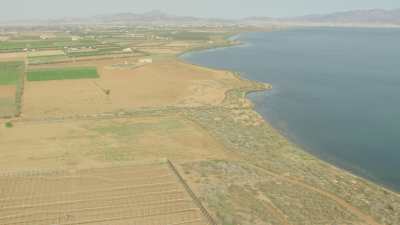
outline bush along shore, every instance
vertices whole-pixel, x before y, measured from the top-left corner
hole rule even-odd
[[[228,91],[225,100],[220,106],[206,109],[188,109],[182,112],[186,117],[199,124],[221,142],[231,154],[236,156],[236,160],[213,160],[183,164],[182,168],[194,184],[198,185],[201,198],[210,209],[221,224],[253,224],[257,220],[274,224],[321,224],[317,221],[324,221],[330,224],[400,224],[400,196],[395,193],[326,163],[307,153],[291,143],[254,111],[251,102],[245,97],[247,93],[269,89],[272,86],[256,82],[243,80],[246,85],[241,88]],[[242,216],[246,212],[249,216]]]

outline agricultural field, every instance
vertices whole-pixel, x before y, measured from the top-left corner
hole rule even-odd
[[[228,157],[227,152],[207,131],[183,117],[171,114],[161,115],[137,116],[126,118],[85,119],[53,121],[14,122],[12,128],[0,127],[0,146],[4,149],[14,149],[10,151],[0,151],[0,171],[36,168],[41,169],[64,168],[77,168],[109,162],[142,161],[167,158],[176,161],[209,159],[224,159]]]
[[[9,117],[14,115],[16,110],[16,103],[15,99],[16,91],[16,86],[10,85],[6,86],[0,86],[0,117]]]
[[[73,59],[70,58],[66,55],[56,55],[52,56],[44,56],[28,57],[28,64],[31,65],[35,65],[48,64],[66,62],[73,62]]]
[[[17,85],[18,82],[21,78],[21,71],[22,73],[24,67],[23,62],[0,62],[0,85]]]
[[[25,117],[67,116],[98,113],[103,112],[114,112],[122,110],[126,111],[149,107],[186,106],[199,106],[216,105],[224,99],[225,93],[228,89],[239,86],[241,82],[229,72],[212,70],[184,63],[174,59],[164,59],[136,67],[139,59],[122,59],[75,63],[74,65],[81,67],[96,67],[101,78],[95,79],[71,80],[55,80],[43,82],[26,82],[25,89],[23,111]],[[52,68],[62,68],[66,66],[62,65],[53,65]],[[30,68],[35,71],[38,68]]]
[[[12,52],[10,53],[0,53],[0,62],[7,62],[20,61],[24,61],[26,57],[27,54],[24,52]]]
[[[87,68],[81,67],[72,68],[54,68],[42,69],[32,70],[28,71],[27,78],[28,81],[39,81],[60,80],[64,80],[85,79],[90,79],[99,78],[99,76],[97,72],[97,69],[93,67],[85,67]]]
[[[179,178],[179,174],[171,168],[171,164],[164,162],[145,164],[138,164],[88,168],[79,170],[74,172],[62,170],[54,171],[28,171],[5,176],[0,174],[0,197],[1,201],[0,224],[4,225],[19,224],[39,225],[48,224],[74,224],[105,225],[112,224],[117,225],[132,224],[151,225],[178,224],[204,225],[209,224],[206,212],[202,208],[197,199]]]
[[[38,51],[30,52],[28,53],[28,57],[39,57],[52,56],[56,56],[65,55],[64,51],[60,50],[45,50],[43,51]]]
[[[323,162],[294,145],[271,126],[253,109],[253,105],[246,97],[246,93],[270,89],[271,85],[243,79],[233,72],[206,68],[190,64],[178,59],[177,55],[191,50],[235,45],[239,43],[226,38],[234,33],[232,28],[184,28],[101,25],[82,27],[59,27],[52,31],[44,30],[9,33],[0,50],[0,61],[27,60],[27,82],[22,83],[25,72],[24,63],[0,63],[0,112],[8,118],[0,118],[0,224],[59,225],[82,224],[118,225],[135,224],[143,225],[186,224],[198,225],[209,224],[235,225],[276,224],[336,224],[373,225],[400,224],[400,195]],[[216,223],[207,221],[202,205],[210,212]],[[18,93],[23,93],[22,104],[16,104]],[[22,109],[20,114],[11,118],[17,109]],[[200,205],[191,191],[199,197]]]
[[[63,38],[52,38],[45,40],[23,40],[25,39],[19,40],[12,40],[1,42],[0,48],[0,52],[15,52],[22,51],[25,49],[45,50],[52,49],[61,50],[65,47],[76,47],[93,46],[99,43],[95,40],[91,39],[84,39],[73,41],[69,38]]]
[[[17,111],[20,101],[21,93],[20,93],[22,82],[24,70],[24,66],[23,62],[0,62],[0,117],[9,117],[13,116],[18,113]]]

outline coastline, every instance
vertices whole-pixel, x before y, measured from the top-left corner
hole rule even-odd
[[[329,198],[336,199],[337,203],[343,207],[354,208],[354,213],[367,224],[386,224],[387,219],[395,224],[399,221],[398,212],[393,208],[392,204],[400,204],[400,194],[384,186],[357,175],[320,158],[297,145],[270,124],[268,120],[255,111],[253,102],[247,96],[255,92],[266,91],[272,88],[272,85],[245,79],[236,72],[228,71],[246,84],[243,88],[229,90],[223,103],[212,112],[208,112],[208,118],[197,115],[202,113],[192,111],[186,115],[200,124],[216,138],[230,148],[235,149],[243,159],[243,163],[250,168],[266,170],[272,175],[322,194]],[[201,195],[207,206],[211,208],[213,212],[221,210],[205,199],[216,198],[218,197],[209,195],[210,188],[216,184],[200,184]],[[211,169],[208,167],[217,167],[221,162],[209,162],[209,165],[196,165],[186,164],[182,166],[189,174],[194,170]],[[231,115],[244,114],[245,121],[238,120]],[[190,64],[202,67],[182,58],[183,53],[178,59]],[[380,209],[381,205],[386,205],[387,211]],[[248,123],[248,121],[259,121],[263,123]],[[228,130],[221,128],[221,126],[229,126]],[[233,182],[227,177],[225,182]],[[278,161],[270,162],[271,157]],[[225,184],[219,184],[221,189]],[[265,149],[266,145],[271,149]],[[296,196],[301,199],[301,195]],[[229,164],[230,162],[223,162]]]
[[[335,169],[340,170],[344,173],[347,173],[355,178],[364,180],[369,183],[377,186],[400,196],[400,193],[394,191],[382,184],[377,183],[373,181],[357,175],[352,172],[352,171],[341,168],[331,163],[331,162],[320,159],[318,156],[313,154],[306,150],[302,147],[295,143],[287,135],[283,133],[278,129],[271,125],[267,118],[265,118],[255,110],[254,103],[247,97],[253,93],[269,91],[273,89],[273,85],[269,83],[265,83],[252,80],[248,80],[242,77],[241,78],[241,73],[227,70],[226,71],[231,73],[240,80],[244,82],[248,82],[253,83],[254,86],[250,88],[247,87],[243,89],[232,89],[227,91],[225,95],[229,96],[229,92],[242,92],[241,96],[247,100],[250,104],[250,109],[259,116],[263,118],[263,122],[271,129],[278,134],[286,139],[288,143],[289,143],[304,153],[308,154],[323,163],[325,163],[329,166],[333,167]],[[191,63],[183,61],[188,64],[202,67],[209,69],[215,69],[213,68],[205,67],[201,65]]]
[[[390,186],[382,182],[377,181],[377,179],[365,172],[362,173],[365,177],[360,176],[355,174],[349,169],[342,168],[333,164],[336,160],[327,161],[320,158],[317,153],[313,153],[304,149],[308,147],[297,145],[294,140],[290,138],[288,134],[286,134],[273,126],[265,117],[258,113],[255,109],[254,103],[250,100],[248,96],[253,93],[268,91],[272,89],[273,85],[269,83],[265,83],[253,80],[250,80],[243,78],[240,72],[228,70],[224,70],[231,73],[240,80],[246,82],[253,82],[259,85],[265,85],[264,88],[257,87],[257,88],[247,90],[242,93],[244,93],[243,97],[247,99],[251,103],[253,111],[263,118],[266,123],[280,135],[287,139],[291,143],[306,153],[311,155],[321,161],[337,169],[341,170],[354,176],[358,178],[363,179],[371,183],[381,187],[399,195],[400,193],[394,190],[392,190]],[[241,46],[247,43],[239,41],[235,44],[226,46],[217,46],[209,48],[205,47],[197,49],[193,49],[182,53],[177,56],[177,59],[183,61],[184,63],[197,66],[215,70],[221,70],[219,69],[213,68],[190,62],[190,61],[183,58],[185,54],[192,53],[201,53],[202,51],[206,51],[216,49],[223,49],[233,47]],[[232,37],[239,38],[243,32],[240,32],[233,34],[226,37],[226,40],[230,40]],[[380,28],[388,28],[386,27],[377,27]],[[270,30],[266,32],[271,32]],[[334,29],[336,26],[333,26]],[[234,89],[231,90],[234,91]]]
[[[2,152],[0,171],[62,168],[73,171],[80,168],[132,162],[144,162],[161,159],[170,160],[199,199],[216,220],[217,224],[226,225],[240,224],[244,225],[265,224],[342,224],[369,225],[400,224],[400,195],[339,168],[305,151],[285,136],[257,111],[249,95],[253,93],[271,90],[272,85],[248,79],[246,75],[234,71],[214,69],[194,64],[170,54],[139,68],[130,66],[135,62],[119,59],[73,64],[83,66],[89,64],[99,69],[101,77],[95,81],[56,81],[26,84],[23,115],[12,122],[12,129],[5,127],[0,128],[3,149],[16,149]],[[178,193],[177,202],[186,201]],[[111,90],[111,95],[105,95],[104,89]],[[167,208],[175,207],[168,202]],[[60,68],[67,65],[53,65]],[[227,43],[220,39],[220,43]]]

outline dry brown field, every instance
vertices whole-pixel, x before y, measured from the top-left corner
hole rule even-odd
[[[145,47],[143,48],[139,48],[139,50],[147,53],[154,54],[174,54],[172,55],[178,54],[186,49],[182,48],[178,48],[164,47]]]
[[[127,161],[148,160],[166,158],[177,161],[188,160],[223,159],[228,155],[223,146],[198,125],[186,119],[176,116],[161,117],[157,116],[140,117],[109,119],[98,119],[55,121],[15,122],[12,129],[1,126],[0,131],[0,170],[14,171],[23,168],[79,168],[89,165],[96,165],[103,162],[116,161]]]
[[[190,195],[169,165],[165,163],[155,163],[146,165],[129,165],[104,168],[94,168],[75,171],[47,171],[35,172],[29,171],[22,173],[0,175],[0,224],[7,225],[27,224],[32,225],[54,224],[61,225],[86,224],[91,225],[124,225],[128,224],[135,225],[162,225],[166,224],[199,225],[208,224],[204,213],[196,203],[194,198]]]
[[[14,61],[25,60],[26,58],[26,53],[24,52],[20,52],[22,53],[0,53],[0,61]]]
[[[177,60],[167,60],[155,62],[138,68],[125,68],[111,69],[110,65],[126,62],[121,60],[108,60],[96,62],[77,63],[73,66],[97,66],[101,79],[89,80],[71,80],[32,82],[26,82],[22,114],[26,117],[37,117],[56,116],[110,112],[148,107],[183,106],[199,106],[219,104],[224,98],[227,90],[240,85],[240,81],[230,73],[225,71],[217,71],[183,63]],[[51,67],[62,67],[69,64],[51,65]],[[104,90],[110,90],[110,95],[106,94]]]

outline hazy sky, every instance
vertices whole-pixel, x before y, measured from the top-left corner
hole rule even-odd
[[[400,8],[400,0],[0,0],[1,5],[0,10],[0,20],[31,19],[39,19],[56,18],[68,16],[89,16],[108,13],[125,12],[133,12],[140,13],[152,10],[160,10],[171,14],[204,17],[234,18],[238,18],[250,16],[268,16],[277,17],[292,16],[316,13],[323,13],[355,9],[383,8],[387,9]]]

